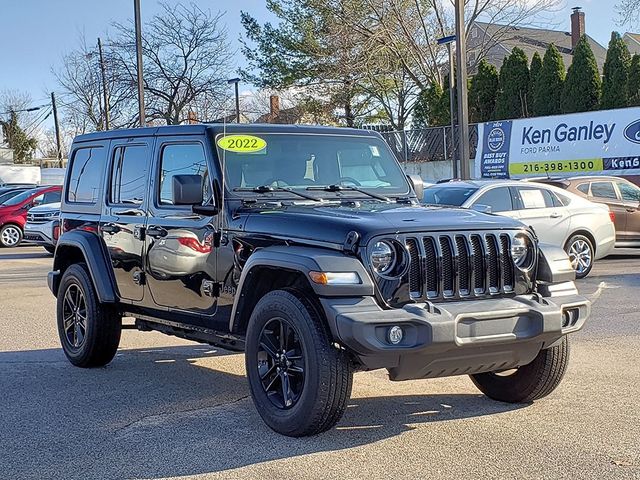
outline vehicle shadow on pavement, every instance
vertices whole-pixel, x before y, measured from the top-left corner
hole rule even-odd
[[[9,253],[2,252],[2,255],[0,255],[0,261],[5,260],[13,260],[32,259],[45,258],[49,258],[53,259],[53,255],[43,250],[42,253],[38,252]]]
[[[329,432],[311,438],[293,439],[278,435],[265,426],[253,406],[244,376],[242,357],[211,347],[196,345],[148,349],[122,350],[108,367],[89,370],[72,367],[59,349],[0,353],[0,438],[4,459],[2,468],[5,478],[158,478],[218,472],[274,460],[328,451],[344,450],[390,438],[429,422],[440,422],[494,414],[514,410],[523,406],[493,402],[478,394],[429,395],[429,385],[426,381],[424,394],[352,399],[341,422]]]

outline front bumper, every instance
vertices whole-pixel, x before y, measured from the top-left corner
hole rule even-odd
[[[55,247],[57,241],[53,237],[54,228],[58,225],[58,220],[42,223],[26,223],[24,229],[24,237],[25,242],[39,245],[43,245]]]
[[[365,369],[388,368],[391,380],[438,377],[508,369],[530,363],[542,349],[547,348],[569,333],[580,330],[590,312],[590,302],[569,288],[562,296],[545,297],[535,294],[505,298],[437,304],[425,303],[407,305],[403,309],[383,310],[370,298],[360,298],[346,303],[344,299],[326,298],[321,300],[337,339],[357,356]],[[389,329],[397,325],[403,329],[404,337],[398,345],[391,344],[387,337]]]

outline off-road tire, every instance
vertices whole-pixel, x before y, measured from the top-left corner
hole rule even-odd
[[[495,400],[510,403],[529,403],[544,397],[553,392],[560,383],[565,373],[569,361],[570,351],[568,337],[564,336],[558,344],[550,348],[540,351],[536,358],[529,364],[520,367],[510,375],[502,376],[493,372],[477,374],[470,376],[475,385],[486,395]]]
[[[0,230],[0,247],[7,248],[17,247],[22,242],[23,236],[23,232],[21,228],[17,225],[13,224],[5,224]],[[11,238],[11,243],[8,243],[6,239]],[[9,232],[12,232],[13,234],[9,236]]]
[[[322,314],[310,299],[300,292],[292,290],[276,290],[267,294],[257,303],[250,317],[246,338],[245,358],[247,374],[252,397],[257,410],[264,421],[271,429],[286,436],[299,437],[317,434],[330,429],[339,421],[345,410],[351,393],[353,373],[351,362],[345,351],[336,347]],[[258,367],[258,353],[261,334],[265,325],[277,318],[281,318],[293,325],[302,347],[305,376],[302,391],[296,403],[288,409],[277,408],[269,398],[261,382]]]
[[[580,245],[580,242],[586,243],[589,249],[590,253],[590,260],[589,264],[587,268],[580,272],[576,268],[576,278],[581,279],[587,277],[591,271],[593,267],[595,260],[595,248],[592,241],[587,237],[583,235],[577,234],[571,237],[567,242],[565,246],[565,250],[567,254],[571,256],[571,249],[572,245],[576,244]]]
[[[57,323],[59,336],[65,355],[73,365],[84,368],[100,367],[109,363],[115,356],[121,336],[121,317],[108,305],[101,304],[98,299],[85,263],[73,264],[64,272],[60,284],[57,297]],[[83,342],[77,347],[71,344],[67,336],[64,325],[64,307],[65,295],[72,285],[79,288],[83,295],[86,306],[86,328]]]

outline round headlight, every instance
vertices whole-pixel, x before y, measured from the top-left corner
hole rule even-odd
[[[511,247],[511,255],[514,262],[517,267],[522,268],[527,268],[528,266],[526,264],[529,257],[530,247],[530,242],[527,236],[519,234],[513,237]]]
[[[375,272],[379,274],[385,274],[390,272],[396,264],[396,254],[395,250],[391,244],[385,241],[378,241],[373,245],[370,256],[371,264]]]

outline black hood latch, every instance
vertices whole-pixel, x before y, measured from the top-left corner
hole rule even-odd
[[[343,245],[343,250],[345,253],[354,255],[357,253],[359,240],[360,240],[360,234],[355,231],[350,231],[347,235],[345,241]]]

